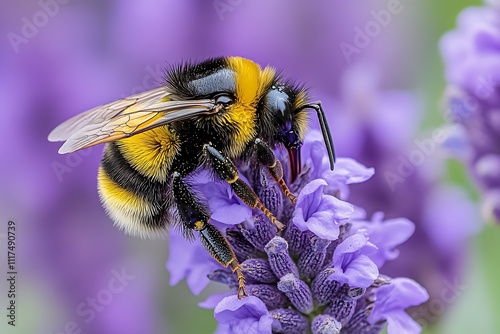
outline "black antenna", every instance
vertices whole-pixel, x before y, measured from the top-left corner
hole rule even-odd
[[[299,110],[310,108],[316,110],[321,129],[325,143],[329,158],[331,170],[334,170],[334,164],[336,160],[334,147],[329,128],[320,100],[303,106]]]

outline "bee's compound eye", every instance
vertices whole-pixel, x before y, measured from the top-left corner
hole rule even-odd
[[[215,103],[218,104],[227,105],[231,104],[233,100],[231,96],[230,95],[225,93],[220,93],[222,94],[217,94],[215,97]]]

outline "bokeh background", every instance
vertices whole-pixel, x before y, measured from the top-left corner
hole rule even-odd
[[[395,192],[390,192],[382,174],[397,165],[397,158],[415,151],[415,140],[421,140],[445,123],[441,98],[445,88],[444,70],[438,46],[441,35],[454,27],[457,14],[467,6],[483,4],[479,1],[400,0],[401,14],[393,15],[389,23],[347,60],[341,50],[340,43],[354,44],[355,30],[373,20],[372,12],[387,9],[390,0],[365,1],[211,0],[188,1],[142,0],[62,0],[55,7],[52,1],[0,0],[0,100],[2,109],[0,125],[0,220],[0,264],[4,274],[6,258],[5,232],[8,219],[16,222],[18,280],[17,327],[6,326],[6,281],[0,275],[0,333],[175,333],[212,333],[217,326],[211,312],[197,306],[209,293],[193,296],[184,282],[171,288],[165,265],[169,255],[167,240],[142,240],[127,236],[116,230],[101,208],[96,190],[96,174],[102,146],[66,156],[57,155],[59,145],[45,140],[51,129],[62,121],[89,108],[151,88],[161,83],[164,66],[188,59],[199,60],[212,56],[240,55],[264,65],[270,64],[311,87],[313,97],[322,100],[327,110],[339,156],[353,157],[367,165],[376,167],[380,177],[353,188],[353,202],[361,204],[371,213],[383,209],[388,217],[406,215],[418,225],[415,235],[401,250],[401,256],[386,271],[415,278],[432,292],[434,303],[414,311],[427,333],[496,333],[500,325],[500,296],[498,256],[500,252],[500,227],[482,221],[476,213],[480,196],[462,164],[437,149]],[[13,44],[11,33],[22,34],[23,28],[29,37]],[[95,313],[88,312],[95,298],[106,303],[97,305]],[[124,272],[126,277],[120,284],[113,277]],[[458,286],[450,296],[447,283]],[[437,214],[441,209],[457,215]],[[366,133],[378,133],[373,139]],[[31,28],[27,22],[39,24]],[[215,285],[208,289],[222,289]]]

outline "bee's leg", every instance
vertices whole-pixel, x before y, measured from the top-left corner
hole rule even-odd
[[[230,266],[233,272],[236,272],[239,286],[237,295],[239,299],[247,296],[245,289],[245,280],[239,264],[234,252],[226,239],[219,230],[209,223],[210,216],[207,209],[200,203],[182,179],[179,173],[173,172],[173,189],[174,197],[181,220],[186,227],[200,233],[200,239],[203,245],[210,254],[220,263],[225,267]]]
[[[259,163],[267,167],[270,173],[273,178],[279,185],[285,195],[293,203],[297,202],[297,197],[291,193],[283,178],[283,168],[281,163],[275,156],[273,152],[265,142],[257,138],[254,143],[257,156]]]
[[[265,206],[260,200],[256,194],[249,185],[239,178],[238,170],[230,159],[225,157],[216,149],[209,144],[205,144],[203,147],[204,152],[210,160],[212,166],[221,179],[228,183],[239,198],[246,204],[252,208],[256,208],[263,212],[277,228],[278,232],[284,229],[285,225],[278,220],[274,216]]]

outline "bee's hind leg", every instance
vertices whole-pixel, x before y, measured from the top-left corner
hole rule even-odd
[[[173,187],[174,199],[176,203],[181,220],[185,227],[200,233],[200,239],[203,245],[210,254],[220,263],[225,267],[230,266],[233,272],[237,273],[238,283],[238,298],[240,299],[247,296],[245,289],[245,280],[240,267],[233,250],[226,239],[219,230],[209,223],[210,216],[207,209],[197,199],[178,173],[174,171],[173,176]]]
[[[256,208],[263,212],[277,228],[278,232],[284,229],[286,226],[278,220],[260,200],[256,194],[249,185],[240,178],[236,167],[230,159],[222,155],[219,151],[209,144],[205,144],[203,147],[204,154],[208,157],[212,167],[220,178],[228,183],[239,198],[246,204],[252,208]]]

